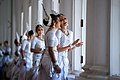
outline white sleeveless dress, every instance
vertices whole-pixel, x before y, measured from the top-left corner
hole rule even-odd
[[[36,80],[38,75],[39,66],[42,55],[42,52],[40,53],[33,54],[33,70],[32,74],[33,72],[31,80]],[[34,37],[33,42],[32,40],[31,47],[32,49],[41,48],[43,51],[45,48],[45,41],[38,38],[39,37]]]
[[[55,71],[54,71],[52,63],[51,58],[48,51],[48,46],[53,47],[54,51],[54,54],[57,61],[58,61],[58,51],[57,50],[58,40],[56,36],[56,33],[57,29],[55,29],[53,30],[48,32],[45,37],[46,46],[46,50],[43,56],[43,58],[41,62],[42,67],[41,65],[40,69],[39,76],[38,80],[59,80],[59,74],[55,73]]]
[[[31,74],[29,73],[31,69],[33,66],[32,67],[32,62],[33,54],[31,52],[31,42],[27,41],[29,40],[24,40],[21,46],[21,47],[24,52],[24,56],[26,63],[25,67],[22,63],[20,69],[21,70],[19,76],[18,80],[28,80],[29,77],[27,77]]]
[[[18,80],[20,69],[20,65],[21,57],[22,59],[20,52],[21,46],[22,45],[18,46],[17,45],[16,50],[19,55],[20,56],[14,56],[14,62],[13,60],[14,65],[11,70],[10,73],[11,71],[10,75],[11,73],[11,78],[10,76],[11,80]],[[15,63],[16,61],[16,65]]]
[[[58,58],[59,62],[57,63],[59,63],[61,70],[61,75],[60,73],[61,80],[66,80],[68,74],[69,64],[68,55],[68,51],[66,50],[67,51],[59,52],[59,60]],[[69,35],[65,35],[61,30],[58,30],[56,36],[57,34],[57,37],[59,41],[60,46],[62,47],[69,46],[67,45],[72,44],[73,40],[73,32],[69,30],[68,31]]]

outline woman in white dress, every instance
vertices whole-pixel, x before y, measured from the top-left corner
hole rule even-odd
[[[10,72],[11,76],[11,80],[18,80],[20,70],[20,66],[21,56],[20,54],[21,44],[19,40],[15,39],[14,42],[14,43],[16,47],[16,49],[13,63],[15,64],[12,66],[11,72],[10,70],[11,74]]]
[[[10,78],[10,74],[9,73],[12,67],[12,62],[13,58],[10,56],[12,55],[11,52],[11,47],[9,46],[9,42],[8,41],[4,41],[3,54],[4,54],[3,58],[4,72],[5,79],[9,79]]]
[[[72,50],[76,47],[78,47],[82,45],[82,42],[78,42],[79,40],[78,38],[77,40],[73,42],[73,32],[71,30],[67,29],[68,25],[68,21],[66,17],[62,14],[59,14],[59,16],[61,23],[61,30],[60,28],[57,32],[57,37],[59,41],[59,49],[58,47],[59,55],[59,64],[61,69],[60,78],[62,80],[67,80],[68,71],[69,67],[68,52]]]
[[[29,77],[28,78],[29,74],[30,69],[31,71],[32,65],[32,56],[33,58],[31,51],[31,42],[34,37],[34,33],[31,29],[28,33],[28,39],[26,39],[22,42],[21,49],[21,54],[23,62],[23,65],[22,65],[19,77],[19,80],[30,80],[28,79]]]
[[[42,25],[38,25],[37,24],[36,29],[37,36],[35,37],[34,38],[31,44],[31,50],[33,53],[33,74],[31,76],[32,78],[30,79],[35,80],[37,79],[39,66],[42,55],[43,52],[45,48],[45,42],[43,37],[44,33],[44,29]]]
[[[11,50],[10,45],[9,47],[9,42],[8,41],[4,41],[3,53],[4,55],[4,64],[7,65],[8,65],[9,61],[10,63]]]
[[[61,70],[58,64],[58,53],[57,48],[58,44],[58,40],[56,36],[56,32],[60,27],[60,22],[58,17],[56,16],[58,15],[51,14],[51,18],[52,18],[51,24],[45,35],[45,37],[46,49],[42,59],[41,64],[39,75],[39,76],[38,80],[58,80],[59,76],[59,74],[61,71]]]

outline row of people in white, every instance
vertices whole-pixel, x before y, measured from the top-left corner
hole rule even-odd
[[[16,50],[15,55],[16,55],[14,59],[14,63],[16,64],[12,65],[13,68],[8,68],[11,69],[8,73],[10,74],[9,76],[11,80],[37,80],[38,75],[39,65],[41,57],[42,54],[45,48],[45,42],[43,38],[44,29],[43,29],[42,25],[38,25],[37,24],[36,29],[37,36],[34,37],[34,34],[32,30],[28,32],[28,38],[23,40],[21,46],[19,42],[18,44],[17,39],[15,42],[16,46]]]
[[[39,77],[39,79],[37,80],[66,80],[66,78],[68,74],[68,65],[69,63],[67,55],[68,55],[68,51],[72,50],[76,46],[78,47],[82,45],[82,43],[78,42],[79,40],[78,38],[77,40],[73,42],[72,39],[73,41],[73,35],[72,31],[68,30],[67,31],[68,22],[64,15],[53,15],[52,13],[51,18],[52,16],[52,22],[50,26],[50,27],[46,33],[45,38],[46,46],[46,50],[43,57],[41,64],[42,64],[40,68]],[[66,32],[63,31],[66,30]]]
[[[68,55],[68,51],[71,51],[73,48],[81,46],[82,44],[83,43],[79,42],[79,39],[73,42],[73,32],[67,29],[68,25],[68,21],[65,16],[60,14],[61,15],[56,15],[52,14],[51,17],[52,19],[51,24],[48,30],[45,35],[45,41],[43,38],[44,30],[42,26],[41,25],[37,25],[36,27],[36,31],[37,35],[35,38],[34,35],[33,31],[29,32],[28,35],[28,39],[25,39],[22,44],[21,47],[21,55],[23,60],[22,61],[18,61],[19,63],[19,68],[18,65],[15,69],[19,72],[18,73],[12,72],[15,73],[11,75],[15,76],[15,78],[13,79],[12,77],[12,80],[62,80],[66,80],[68,73],[69,64]],[[14,75],[17,74],[17,78],[16,75]],[[22,62],[22,66],[21,64]]]

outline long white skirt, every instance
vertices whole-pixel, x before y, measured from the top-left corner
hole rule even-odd
[[[63,55],[59,55],[59,57],[58,62],[61,69],[60,78],[62,80],[66,80],[66,79],[68,75],[69,63],[69,62],[68,58]],[[66,54],[65,52],[64,54]]]
[[[46,50],[45,52],[42,59],[40,68],[38,80],[61,80],[59,78],[59,74],[58,74],[54,71],[51,59],[48,52]],[[58,57],[58,53],[56,51],[55,56]],[[57,58],[56,57],[56,59],[57,59]]]
[[[32,67],[32,54],[30,53],[25,53],[25,57],[24,55],[26,61],[26,65],[24,65],[24,61],[21,61],[20,71],[19,78],[18,80],[29,80],[32,74],[31,75],[33,65]]]

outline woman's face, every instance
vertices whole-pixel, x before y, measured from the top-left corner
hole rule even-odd
[[[61,22],[61,28],[67,28],[68,24],[68,20],[65,16],[61,16],[60,20]]]
[[[42,27],[38,27],[37,32],[38,35],[44,35],[44,29]]]

